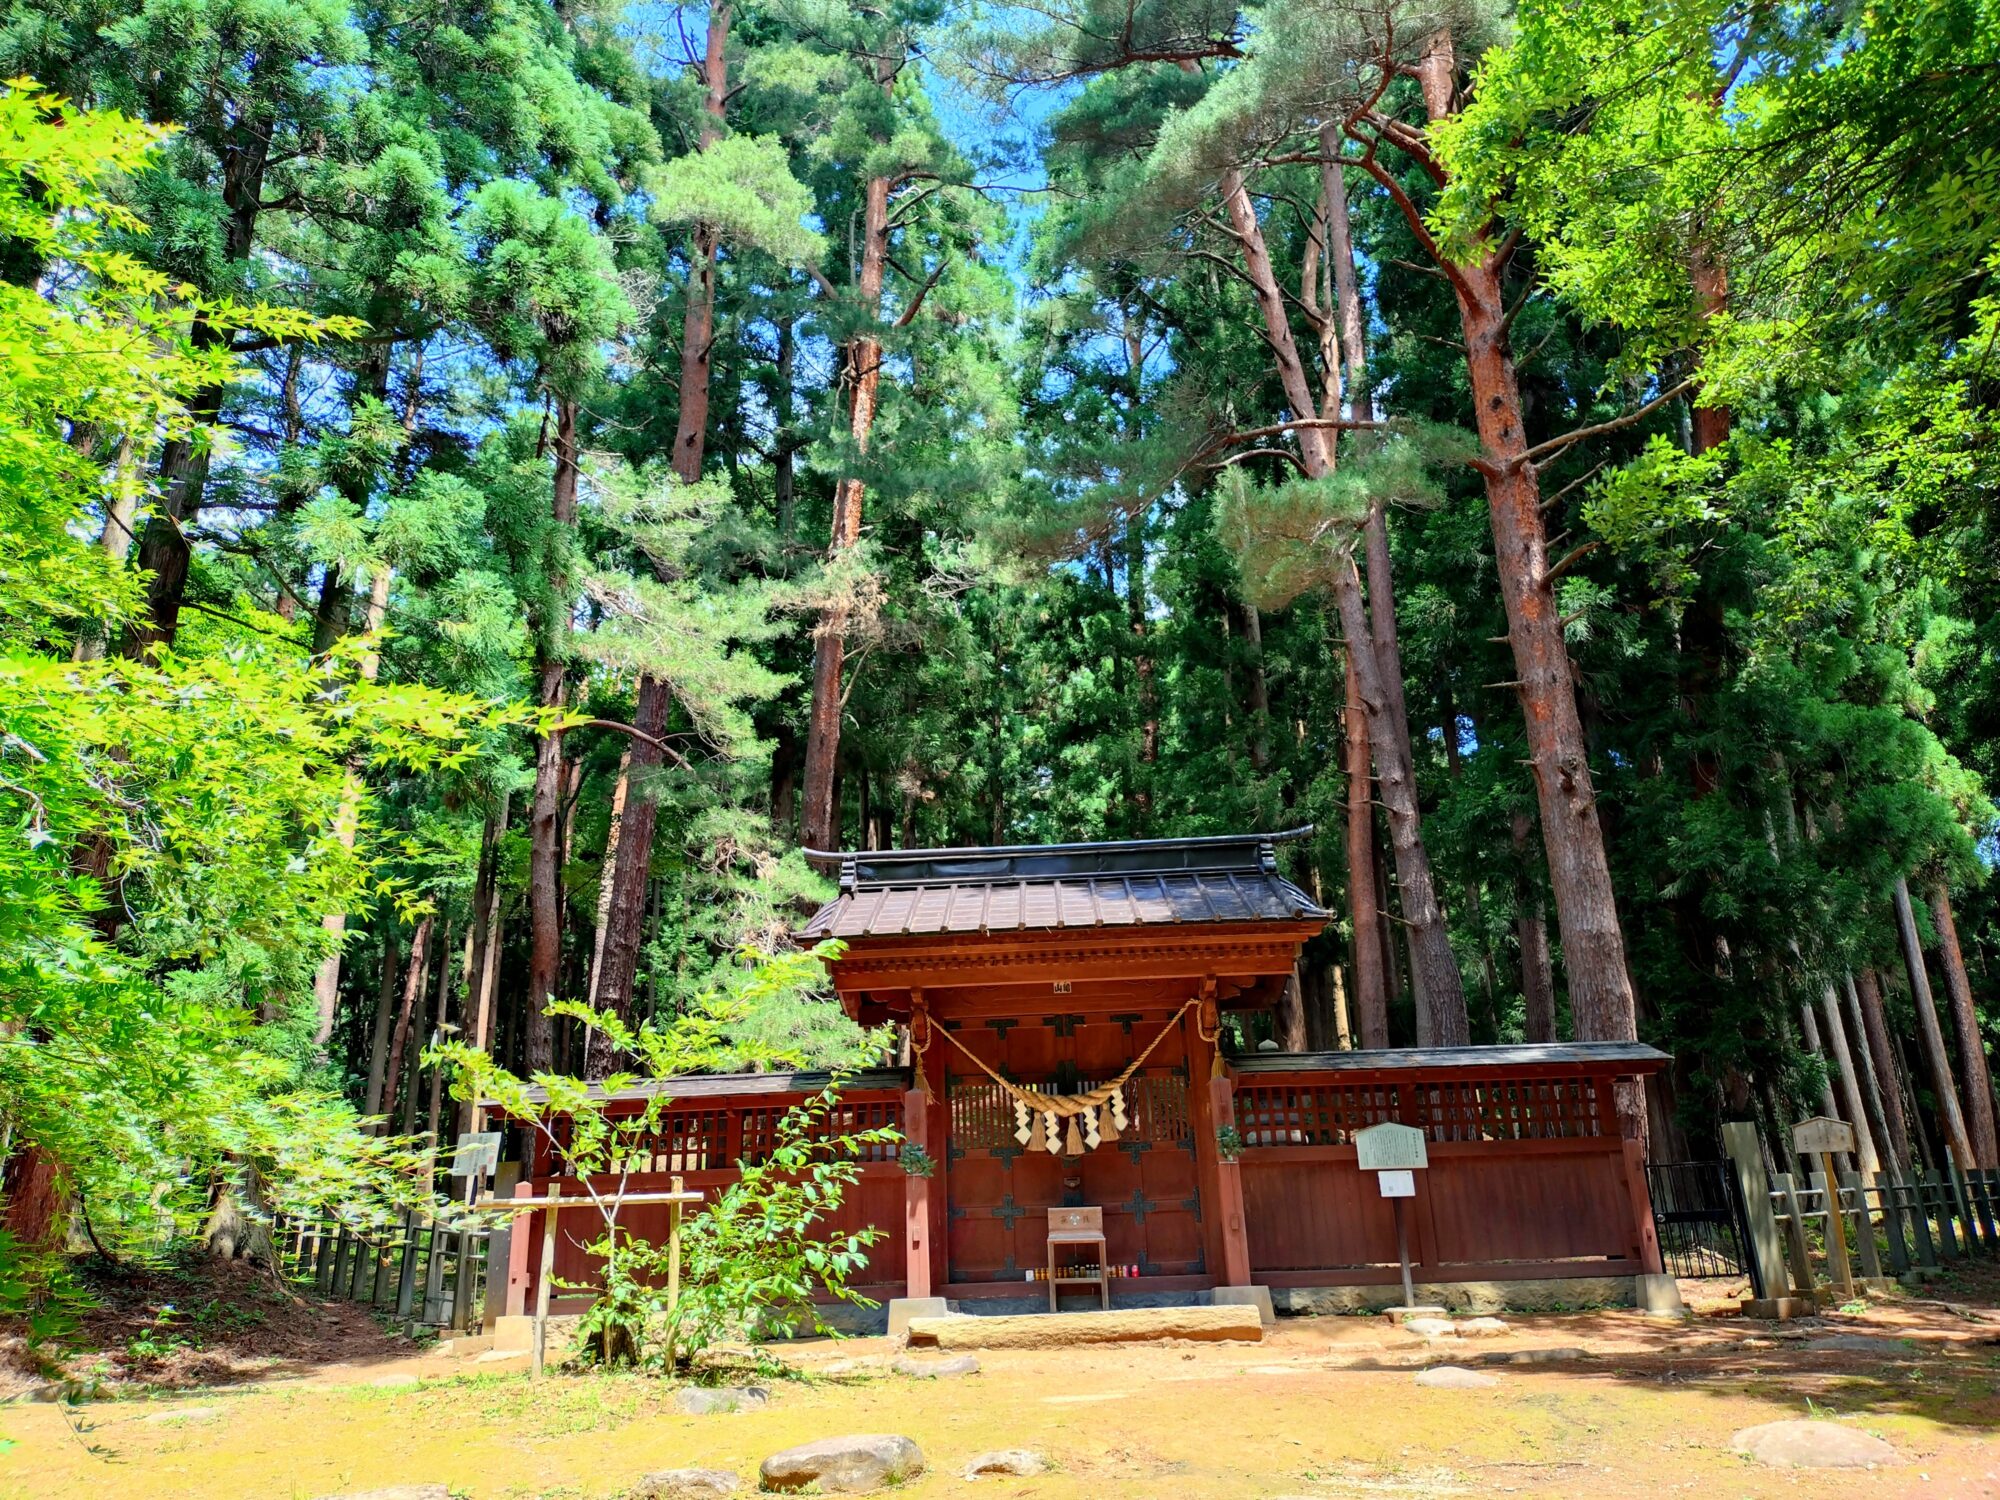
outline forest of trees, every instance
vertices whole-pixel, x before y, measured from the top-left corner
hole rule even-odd
[[[1654,1158],[1712,1151],[1719,1122],[1834,1110],[1864,1125],[1881,1160],[2000,1166],[1986,1047],[2000,1032],[2000,844],[2000,177],[2000,13],[1984,0],[1293,1],[736,0],[623,7],[615,0],[9,0],[1,12],[0,441],[0,1093],[9,1259],[59,1226],[132,1246],[203,1233],[239,1198],[293,1208],[428,1194],[421,1132],[458,1116],[420,1060],[433,1037],[459,1035],[515,1069],[603,1077],[620,1062],[550,1002],[580,1001],[642,1024],[742,992],[745,1055],[837,1062],[861,1042],[797,964],[780,984],[744,956],[779,951],[831,887],[802,851],[1163,836],[1314,825],[1286,872],[1336,914],[1262,1040],[1290,1049],[1644,1038],[1677,1060],[1647,1102]]]

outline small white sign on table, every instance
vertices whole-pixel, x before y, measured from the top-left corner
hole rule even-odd
[[[1393,1203],[1406,1307],[1415,1303],[1402,1202],[1415,1196],[1415,1172],[1428,1167],[1426,1142],[1422,1130],[1395,1122],[1383,1122],[1354,1133],[1359,1169],[1376,1172],[1381,1196]]]

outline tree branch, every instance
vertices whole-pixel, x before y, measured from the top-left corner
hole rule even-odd
[[[691,769],[687,760],[663,740],[622,722],[593,718],[580,721],[575,727],[591,727],[615,731],[649,744],[671,759],[682,769]]]
[[[1578,442],[1632,425],[1662,405],[1684,393],[1697,383],[1696,377],[1689,376],[1641,406],[1610,420],[1576,430],[1532,447],[1510,463],[1509,468],[1525,463],[1535,463]]]

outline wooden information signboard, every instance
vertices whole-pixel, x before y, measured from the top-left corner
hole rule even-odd
[[[1354,1133],[1358,1167],[1364,1171],[1406,1171],[1428,1168],[1425,1134],[1417,1128],[1385,1121]]]
[[[1851,1299],[1854,1290],[1846,1242],[1845,1218],[1834,1163],[1834,1153],[1853,1151],[1855,1144],[1854,1130],[1846,1122],[1826,1116],[1814,1116],[1795,1125],[1793,1132],[1793,1148],[1803,1158],[1816,1155],[1820,1158],[1827,1213],[1829,1270],[1836,1289],[1844,1299]],[[1867,1214],[1863,1211],[1863,1231],[1867,1232]]]
[[[1377,1172],[1380,1196],[1392,1200],[1406,1308],[1415,1305],[1403,1205],[1404,1200],[1415,1197],[1414,1171],[1428,1168],[1426,1141],[1421,1129],[1393,1122],[1383,1122],[1356,1132],[1353,1138],[1360,1170]]]

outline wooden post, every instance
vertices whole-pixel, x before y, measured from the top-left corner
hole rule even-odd
[[[1215,1044],[1201,1040],[1200,1005],[1185,1012],[1182,1024],[1188,1071],[1188,1106],[1195,1153],[1198,1197],[1200,1202],[1205,1268],[1216,1285],[1227,1285],[1225,1266],[1227,1255],[1222,1236],[1221,1190],[1213,1095],[1208,1086]],[[1213,996],[1215,983],[1211,980],[1203,985],[1204,997]]]
[[[1853,1300],[1854,1287],[1846,1240],[1845,1218],[1840,1199],[1839,1179],[1836,1173],[1833,1153],[1822,1150],[1819,1154],[1822,1169],[1823,1193],[1827,1210],[1829,1268],[1834,1285],[1843,1302]]]
[[[544,1370],[547,1323],[555,1261],[558,1205],[552,1202],[544,1211],[544,1230],[532,1338],[532,1377],[539,1378]],[[560,1181],[551,1181],[547,1193],[551,1200],[559,1199],[562,1194]]]
[[[1793,1265],[1793,1283],[1797,1295],[1809,1302],[1817,1301],[1817,1288],[1804,1231],[1803,1216],[1792,1173],[1777,1173],[1772,1186],[1783,1199],[1786,1211],[1786,1245]]]
[[[905,1222],[906,1298],[927,1298],[933,1295],[930,1232],[931,1211],[929,1179],[919,1174],[905,1172]],[[932,1149],[929,1098],[920,1086],[904,1094],[904,1133],[907,1143],[924,1151],[934,1160],[939,1153]]]
[[[668,1332],[667,1365],[670,1374],[675,1367],[676,1353],[675,1327],[673,1321],[677,1313],[681,1274],[682,1203],[675,1201],[669,1205],[668,1256]],[[684,1178],[678,1174],[670,1177],[670,1190],[676,1194],[684,1192]]]
[[[1218,1152],[1216,1170],[1222,1249],[1222,1285],[1233,1287],[1249,1286],[1252,1282],[1240,1161],[1223,1159]],[[1210,1079],[1211,1112],[1217,1130],[1235,1124],[1232,1081],[1226,1077]]]
[[[1841,1191],[1851,1191],[1854,1197],[1856,1217],[1856,1254],[1864,1279],[1879,1280],[1882,1276],[1880,1257],[1877,1249],[1864,1175],[1852,1172],[1844,1175],[1840,1185]]]
[[[1642,1142],[1628,1136],[1622,1142],[1622,1157],[1633,1222],[1632,1249],[1645,1274],[1656,1275],[1663,1274],[1663,1261],[1645,1173]],[[1599,1097],[1613,1097],[1611,1088],[1606,1088]]]
[[[1783,1249],[1771,1207],[1769,1184],[1754,1122],[1738,1121],[1722,1125],[1722,1140],[1734,1170],[1748,1222],[1749,1238],[1748,1252],[1755,1263],[1756,1277],[1766,1299],[1777,1300],[1786,1296],[1786,1286]]]
[[[532,1226],[532,1215],[524,1211],[514,1219],[509,1239],[509,1258],[505,1306],[505,1316],[525,1315],[530,1263],[530,1237]],[[522,1180],[514,1185],[513,1197],[526,1198],[534,1196],[532,1180]]]

